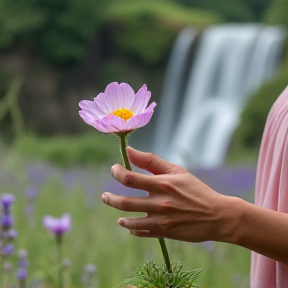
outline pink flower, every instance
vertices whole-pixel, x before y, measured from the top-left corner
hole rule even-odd
[[[63,214],[61,218],[57,218],[50,216],[45,216],[43,219],[43,224],[45,228],[56,235],[61,235],[65,233],[70,229],[72,225],[71,222],[71,218],[70,214],[66,213],[67,214]]]
[[[94,99],[94,101],[83,100],[78,104],[82,110],[78,111],[80,115],[85,122],[104,133],[110,133],[129,132],[146,125],[150,120],[153,114],[156,103],[152,102],[148,108],[146,108],[152,93],[147,90],[147,86],[143,85],[136,94],[129,84],[124,83],[118,84],[116,81],[107,86],[104,93],[100,93]]]

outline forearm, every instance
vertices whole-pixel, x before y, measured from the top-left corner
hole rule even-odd
[[[256,206],[243,200],[238,198],[228,197],[227,202],[229,206],[225,217],[228,229],[223,229],[223,232],[224,241],[244,247],[278,261],[288,264],[288,214],[275,211]]]

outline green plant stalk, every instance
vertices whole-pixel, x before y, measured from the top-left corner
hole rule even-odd
[[[9,282],[10,278],[10,271],[2,271],[4,272],[3,275],[3,288],[10,288],[10,280]],[[4,264],[5,266],[5,262],[4,260]]]
[[[19,283],[19,288],[27,288],[27,285],[26,280],[20,280]]]
[[[17,139],[24,135],[25,130],[25,126],[20,109],[18,105],[17,97],[18,98],[20,91],[22,85],[24,80],[22,76],[17,76],[12,82],[10,87],[7,93],[6,100],[7,98],[8,109],[10,109],[10,111],[15,131]]]
[[[62,236],[61,234],[57,234],[56,237],[56,254],[57,260],[56,258],[57,263],[58,275],[58,282],[59,288],[63,288],[64,287],[63,283],[62,274]]]
[[[3,265],[4,261],[3,256],[0,252],[0,283],[4,284],[3,281],[4,277],[3,276],[4,272]],[[1,230],[0,232],[1,234]],[[4,288],[4,285],[3,286]]]
[[[128,170],[132,171],[132,169],[127,155],[126,148],[128,144],[128,140],[127,137],[129,132],[125,132],[127,133],[119,133],[115,134],[119,137],[120,143],[120,149],[121,153],[125,168]],[[163,255],[166,266],[168,273],[172,273],[172,270],[169,255],[167,248],[166,243],[164,238],[160,238],[158,239],[161,247],[162,255]]]
[[[172,272],[171,264],[168,251],[165,240],[164,238],[160,238],[158,239],[161,247],[162,252],[165,262],[167,270],[169,273],[173,273]]]
[[[0,276],[2,276],[2,283],[4,288],[9,288],[10,284],[9,286],[10,271],[5,271],[5,264],[9,262],[10,256],[8,255],[4,256],[4,254],[0,253]],[[3,248],[6,244],[9,244],[9,240],[4,238],[2,241]],[[9,229],[3,229],[3,231],[0,227],[1,231],[0,232],[4,232],[5,233],[9,232]]]
[[[128,137],[127,137],[129,132],[125,132],[121,133],[114,133],[118,136],[120,143],[120,150],[123,162],[126,169],[132,171],[132,167],[131,166],[126,152],[126,148],[128,144]]]

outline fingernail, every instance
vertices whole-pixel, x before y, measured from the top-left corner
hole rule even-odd
[[[111,174],[114,178],[114,169],[115,165],[114,164],[111,168]]]
[[[124,222],[122,218],[121,218],[119,219],[118,220],[118,224],[123,227],[124,227]]]
[[[102,197],[102,201],[107,204],[108,203],[108,199],[107,195],[103,194]]]

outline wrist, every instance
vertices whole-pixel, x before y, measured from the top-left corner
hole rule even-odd
[[[244,208],[246,202],[240,198],[222,195],[223,198],[219,207],[219,225],[218,232],[219,239],[216,239],[216,241],[224,242],[232,244],[237,244],[241,236],[239,230],[243,216],[242,217]]]

